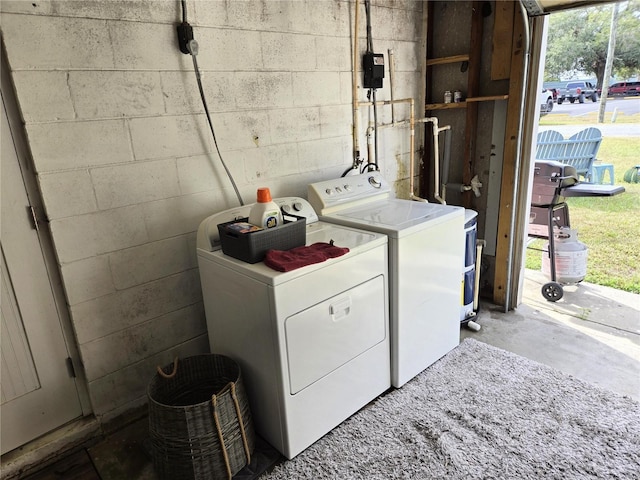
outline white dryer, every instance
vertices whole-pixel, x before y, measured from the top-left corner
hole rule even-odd
[[[231,357],[241,366],[257,433],[287,457],[292,458],[390,387],[390,353],[388,317],[387,236],[377,233],[321,222],[307,201],[296,196],[274,200],[285,210],[307,218],[306,244],[334,241],[336,246],[349,248],[349,252],[342,256],[287,272],[278,272],[261,263],[249,264],[226,255],[220,250],[217,224],[248,216],[249,205],[210,216],[200,224],[197,240],[197,252],[211,351]]]
[[[391,338],[391,380],[393,386],[400,387],[459,344],[460,330],[459,317],[465,248],[465,208],[395,198],[388,183],[377,172],[373,172],[315,183],[308,186],[308,199],[322,220],[388,235]]]

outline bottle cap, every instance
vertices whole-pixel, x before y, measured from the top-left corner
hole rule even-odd
[[[272,199],[269,188],[265,187],[261,188],[258,188],[257,193],[257,202],[262,203],[264,203],[272,201]]]

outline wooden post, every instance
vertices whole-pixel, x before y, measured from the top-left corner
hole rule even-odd
[[[515,169],[519,154],[518,149],[518,140],[521,110],[522,87],[524,79],[524,61],[525,51],[524,24],[521,15],[514,14],[514,30],[510,77],[508,106],[507,113],[503,162],[497,235],[493,292],[493,300],[496,305],[506,305],[506,288],[508,277],[508,263],[510,239],[510,231],[513,208],[513,197],[516,186]]]
[[[513,32],[513,25],[515,2],[509,1],[497,1],[495,4],[495,19],[493,31],[491,63],[491,80],[504,80],[509,78],[511,63]]]

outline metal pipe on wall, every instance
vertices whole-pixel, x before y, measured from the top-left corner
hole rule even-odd
[[[393,102],[394,98],[394,90],[395,74],[394,57],[394,53],[393,49],[388,49],[389,73],[390,97]],[[392,123],[396,122],[395,121],[395,111],[393,103],[391,106],[391,115]]]
[[[359,17],[358,0],[354,2],[355,10],[354,14],[355,18],[353,48],[353,62],[352,69],[353,73],[352,84],[352,104],[353,126],[352,130],[353,144],[353,167],[357,169],[359,160],[359,141],[358,137],[359,133],[359,110],[357,98],[358,61],[358,27]]]

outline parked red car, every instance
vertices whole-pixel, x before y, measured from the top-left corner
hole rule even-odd
[[[608,93],[609,96],[631,96],[640,95],[640,82],[618,82],[609,86]]]

